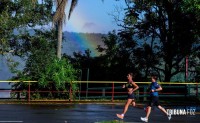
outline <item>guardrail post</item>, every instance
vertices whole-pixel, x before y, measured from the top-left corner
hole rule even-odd
[[[188,89],[187,87],[188,91],[188,95],[186,96],[190,96],[191,94],[191,90],[190,92],[191,88],[190,84],[188,84]]]
[[[30,102],[30,83],[29,81],[28,88],[28,102]]]
[[[103,88],[102,91],[102,98],[105,98],[105,88]]]
[[[72,93],[71,84],[70,84],[69,96],[69,100],[71,103]]]
[[[188,92],[188,88],[186,83],[185,86],[185,91],[186,89],[185,95],[185,99],[186,97]]]
[[[146,101],[147,99],[146,95],[147,89],[147,88],[148,87],[144,86],[144,90],[143,97],[143,101]]]
[[[196,83],[196,97],[198,97],[198,83]]]
[[[114,81],[112,84],[112,102],[114,102]]]

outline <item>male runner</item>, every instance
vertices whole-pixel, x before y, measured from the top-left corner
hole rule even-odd
[[[150,86],[150,100],[147,108],[146,117],[142,118],[144,117],[141,117],[141,120],[145,122],[148,122],[149,114],[150,116],[152,106],[154,105],[158,107],[161,111],[167,115],[169,120],[171,119],[171,114],[168,115],[166,111],[163,107],[160,106],[159,101],[158,91],[161,91],[162,89],[162,88],[157,82],[157,77],[156,75],[152,75],[151,78],[152,82]]]

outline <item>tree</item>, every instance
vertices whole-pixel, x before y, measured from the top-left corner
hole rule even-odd
[[[0,34],[1,37],[0,42],[0,53],[3,54],[7,53],[10,51],[12,51],[14,55],[20,52],[14,50],[12,46],[22,45],[23,42],[22,41],[19,45],[18,43],[14,41],[14,39],[20,32],[21,30],[22,32],[26,29],[34,28],[36,26],[41,26],[46,24],[50,22],[51,16],[52,3],[51,0],[45,0],[41,3],[43,4],[36,2],[38,1],[22,0],[15,1],[11,0],[4,0],[0,2],[0,26],[1,24],[0,31],[1,29]],[[34,4],[31,3],[34,2]]]
[[[58,30],[58,36],[57,51],[57,56],[60,60],[61,59],[61,55],[62,51],[61,53],[62,43],[62,28],[63,24],[65,21],[65,9],[67,5],[68,0],[56,0],[56,11],[53,17],[53,23],[57,26]],[[69,12],[68,17],[69,20],[70,18],[70,17],[74,9],[77,4],[78,0],[72,0],[71,3]]]
[[[63,98],[61,94],[59,93],[51,93],[52,90],[57,91],[55,90],[69,91],[69,88],[71,85],[74,93],[77,89],[76,84],[72,84],[72,81],[76,80],[76,78],[77,70],[75,70],[67,58],[59,60],[56,56],[56,42],[57,42],[55,30],[47,31],[45,31],[35,30],[36,33],[32,36],[28,33],[23,35],[22,37],[28,42],[27,45],[29,48],[28,52],[26,56],[27,57],[25,66],[23,70],[19,71],[15,70],[17,76],[13,77],[14,81],[15,80],[17,79],[22,81],[25,80],[36,80],[39,82],[37,83],[33,83],[32,82],[31,87],[35,92],[36,93],[32,95],[31,94],[32,98],[38,98],[43,97],[54,98],[56,97]],[[17,90],[27,88],[27,84],[25,83],[17,83],[13,85],[12,84],[14,90],[19,89]],[[38,90],[42,91],[40,90],[51,91],[48,93],[37,93]],[[66,99],[66,93],[64,96],[65,96]],[[32,96],[37,95],[36,97]]]
[[[128,33],[131,32],[133,33],[133,37],[138,39],[138,42],[146,47],[141,47],[141,51],[144,52],[149,49],[149,57],[144,57],[142,56],[140,60],[146,60],[145,67],[150,70],[154,70],[158,72],[160,76],[164,77],[163,81],[170,81],[171,78],[181,72],[185,72],[184,71],[183,67],[185,56],[194,54],[200,47],[196,45],[199,43],[199,32],[198,34],[199,20],[195,14],[188,11],[183,11],[182,9],[185,5],[183,1],[173,0],[160,0],[152,1],[144,0],[140,1],[134,0],[132,1],[126,0],[127,7],[126,11],[126,15],[123,21],[123,25],[121,25],[125,30],[121,30]],[[137,58],[133,55],[132,59]],[[193,3],[188,5],[194,5]],[[150,65],[146,63],[150,62]],[[194,6],[190,6],[191,8]],[[155,62],[151,62],[152,60]]]
[[[11,71],[17,75],[12,78],[17,79],[22,81],[27,80],[39,80],[40,86],[37,84],[33,84],[32,86],[34,90],[40,89],[50,89],[44,85],[48,83],[47,77],[50,81],[54,81],[51,87],[57,90],[63,89],[68,89],[66,86],[71,83],[70,79],[75,79],[76,75],[72,66],[67,59],[63,59],[58,61],[56,57],[56,47],[55,43],[56,43],[55,35],[55,31],[50,30],[50,32],[46,32],[46,30],[40,29],[33,29],[37,26],[41,26],[48,24],[52,21],[52,0],[44,0],[40,1],[36,0],[20,0],[16,1],[10,0],[5,1],[1,1],[0,15],[0,24],[2,24],[0,34],[2,38],[0,48],[2,54],[11,51],[11,55],[22,57],[26,63],[24,70],[18,70],[17,67],[18,63],[17,63],[11,59],[8,59],[8,63],[11,69]],[[23,87],[27,87],[27,85],[23,83],[17,83],[13,85],[13,89],[17,89]],[[75,88],[76,84],[74,84],[71,86]],[[53,69],[56,65],[58,68]],[[49,69],[50,73],[45,70]],[[60,69],[64,67],[66,69]],[[67,84],[63,83],[68,82]],[[47,67],[52,66],[49,68]]]
[[[200,1],[198,0],[183,0],[183,5],[182,10],[185,12],[190,12],[194,13],[198,20],[200,19],[200,12],[199,14],[200,8]]]
[[[62,29],[63,31],[62,27],[64,23],[66,18],[65,9],[67,5],[68,1],[69,0],[56,0],[56,11],[53,17],[53,24],[56,25],[56,26],[58,30],[58,37],[57,52],[57,56],[60,60],[61,59],[61,55],[62,51],[61,53],[62,45]],[[70,19],[72,13],[75,7],[77,6],[78,0],[71,0],[71,3],[68,15],[68,19]],[[103,3],[104,0],[102,0]]]
[[[133,65],[135,61],[132,59],[133,51],[135,51],[137,46],[133,38],[132,37],[132,33],[121,32],[117,34],[115,31],[111,31],[113,32],[109,32],[107,36],[103,36],[104,47],[100,46],[97,48],[99,52],[102,52],[102,54],[99,59],[103,59],[101,64],[104,69],[105,77],[106,75],[108,80],[113,80],[117,81],[121,80],[122,81],[126,79],[124,76],[125,75],[129,72],[134,72],[132,73],[137,74],[137,77],[139,77],[138,70],[137,70],[135,65]]]

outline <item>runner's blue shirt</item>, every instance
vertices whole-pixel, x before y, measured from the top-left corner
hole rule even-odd
[[[155,90],[159,88],[160,87],[158,83],[156,82],[152,82],[150,86],[151,91],[152,90]],[[158,92],[156,91],[152,92],[150,92],[150,96],[158,96]]]

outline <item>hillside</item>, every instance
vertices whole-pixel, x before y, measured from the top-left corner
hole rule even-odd
[[[91,55],[94,56],[98,56],[99,54],[96,49],[98,45],[104,46],[102,45],[104,45],[102,40],[102,36],[104,36],[104,34],[96,33],[82,33],[68,32],[64,32],[64,36],[63,47],[62,52],[68,54],[68,55],[72,55],[74,51],[75,52],[80,52],[84,53],[85,50],[89,49],[91,51]]]

